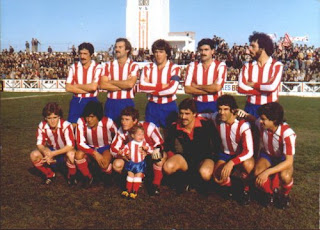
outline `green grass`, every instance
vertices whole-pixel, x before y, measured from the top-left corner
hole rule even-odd
[[[164,186],[160,197],[149,197],[143,187],[136,201],[128,201],[120,198],[120,189],[116,185],[106,189],[102,185],[86,190],[79,187],[69,188],[61,174],[57,174],[57,180],[54,186],[48,187],[40,184],[41,178],[36,175],[29,158],[29,152],[35,148],[35,138],[36,128],[41,118],[41,110],[48,101],[55,101],[60,104],[67,115],[71,94],[61,94],[57,93],[51,96],[43,96],[53,93],[1,93],[0,97],[4,99],[10,97],[19,97],[23,95],[40,95],[38,97],[9,100],[1,100],[1,229],[24,228],[32,229],[55,228],[73,228],[144,229],[233,229],[266,229],[312,229],[319,228],[319,183],[320,161],[319,133],[320,121],[319,117],[320,107],[320,100],[316,98],[288,97],[280,97],[280,103],[285,107],[285,114],[288,122],[297,134],[294,178],[295,182],[291,195],[292,199],[292,204],[290,208],[284,211],[272,207],[264,208],[254,201],[247,207],[240,206],[236,201],[226,201],[213,192],[206,198],[196,193],[189,192],[177,197],[174,191]],[[145,95],[139,93],[135,99],[136,106],[139,110],[143,120],[145,106],[147,101]],[[245,97],[236,97],[239,107],[244,108]],[[99,100],[105,102],[106,94],[99,94]],[[178,102],[187,96],[178,95]]]

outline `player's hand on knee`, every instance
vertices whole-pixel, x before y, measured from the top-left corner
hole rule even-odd
[[[257,176],[256,181],[256,185],[260,186],[261,188],[267,180],[268,180],[269,176],[270,175],[265,172],[263,172]]]
[[[151,155],[153,160],[154,160],[158,161],[162,159],[163,155],[161,151],[161,148],[160,147],[156,147],[153,151]]]

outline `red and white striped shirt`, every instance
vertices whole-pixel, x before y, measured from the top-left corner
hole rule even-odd
[[[252,157],[254,153],[253,142],[252,134],[250,124],[244,120],[240,120],[240,121],[236,119],[231,125],[224,122],[218,120],[217,116],[218,112],[214,113],[200,114],[198,115],[212,119],[220,135],[222,144],[222,148],[225,154],[232,155],[238,155],[231,160],[235,163],[233,164],[238,164]]]
[[[190,63],[187,68],[187,73],[185,82],[185,86],[191,86],[192,82],[198,85],[210,85],[214,83],[221,85],[223,87],[224,84],[226,80],[227,72],[226,64],[224,62],[220,62],[216,60],[213,60],[208,69],[205,69],[202,63],[194,62]],[[222,95],[222,91],[220,90],[219,92],[207,94],[205,95],[195,95],[193,96],[194,100],[202,102],[210,102],[215,101],[219,98],[218,97]]]
[[[124,66],[122,67],[121,68],[117,60],[110,62],[105,63],[102,65],[103,69],[101,75],[102,76],[107,76],[109,80],[113,80],[117,81],[126,80],[128,79],[128,76],[137,76],[139,68],[138,63],[134,62],[128,58]],[[107,97],[111,99],[133,99],[134,97],[134,86],[132,89],[122,90],[110,92],[107,93]]]
[[[95,148],[98,148],[106,146],[111,144],[112,140],[115,135],[117,131],[117,128],[115,124],[112,119],[107,117],[103,117],[98,123],[97,127],[94,129],[88,126],[84,118],[82,117],[78,119],[77,124],[77,130],[76,137],[77,145],[78,149],[84,152],[89,154],[93,154]]]
[[[38,127],[37,134],[37,145],[40,145],[49,146],[56,150],[60,149],[66,146],[75,146],[73,131],[73,127],[70,122],[59,119],[56,130],[51,129],[49,125],[46,121],[41,121]]]
[[[100,79],[100,75],[102,70],[102,68],[100,64],[96,64],[95,61],[91,61],[91,63],[88,69],[86,69],[82,66],[81,62],[79,62],[72,64],[69,70],[69,73],[67,78],[66,83],[71,84],[89,84],[95,82],[99,83]],[[73,94],[77,97],[95,97],[99,94],[97,89],[94,93],[77,94]]]
[[[247,102],[257,105],[261,105],[269,103],[278,101],[278,96],[280,88],[281,77],[282,77],[283,64],[269,57],[268,61],[261,68],[255,60],[251,63],[247,63],[243,66],[239,76],[239,83],[238,92],[247,95]],[[248,86],[246,82],[253,82],[255,83],[253,87]]]
[[[140,79],[139,92],[143,92],[148,93],[148,100],[160,104],[165,104],[176,100],[176,92],[179,85],[178,81],[170,80],[172,76],[176,75],[180,77],[180,67],[172,62],[168,60],[165,65],[163,69],[159,69],[156,63],[151,63],[143,68],[143,71]],[[162,88],[162,84],[168,84],[168,87]],[[148,82],[144,81],[146,77],[150,81]]]
[[[256,120],[256,124],[258,127],[260,131],[260,135],[263,145],[262,151],[269,155],[273,157],[280,157],[284,155],[294,155],[295,153],[295,145],[296,135],[294,131],[292,130],[288,124],[284,122],[284,123],[279,125],[275,133],[263,128],[262,124],[260,124],[260,118]]]
[[[129,155],[129,159],[134,162],[137,163],[138,163],[144,160],[145,156],[145,155],[141,153],[141,150],[142,146],[147,147],[147,148],[146,152],[150,154],[152,153],[152,149],[148,143],[144,140],[139,142],[134,140],[132,140],[124,146],[122,155]]]
[[[158,128],[156,125],[150,122],[140,121],[139,123],[144,129],[144,137],[146,142],[153,148],[159,145],[162,145],[164,141]],[[119,152],[119,150],[123,149],[126,144],[133,139],[132,138],[131,136],[130,136],[128,131],[123,131],[122,127],[120,127],[115,137],[112,142],[111,147],[111,152],[113,156],[116,156]]]

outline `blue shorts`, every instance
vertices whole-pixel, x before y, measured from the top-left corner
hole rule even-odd
[[[218,111],[217,107],[217,103],[216,101],[210,102],[205,102],[195,101],[198,114],[199,113],[214,113]]]
[[[259,118],[258,112],[257,111],[260,106],[261,108],[261,105],[256,105],[248,102],[247,101],[244,109],[245,111],[246,112],[256,117],[257,118]]]
[[[56,160],[56,163],[52,163],[48,166],[54,170],[59,166],[59,167],[64,165],[65,163],[65,154],[61,154],[59,155],[54,157],[53,159]],[[47,147],[52,151],[55,151],[55,149],[51,147]]]
[[[227,162],[236,157],[236,155],[224,154],[226,153],[221,152],[217,154],[217,160],[221,160]]]
[[[110,145],[106,145],[106,146],[101,147],[95,150],[101,154],[104,154],[102,153],[106,150],[109,150],[110,149]],[[91,148],[94,149],[96,148]]]
[[[145,173],[146,167],[146,161],[144,160],[138,163],[135,163],[131,161],[126,162],[125,164],[125,168],[126,170],[131,172],[135,174],[138,173]]]
[[[104,115],[110,118],[118,125],[120,125],[121,118],[120,115],[123,109],[124,109],[130,106],[134,107],[135,105],[133,100],[131,99],[110,99],[108,98],[105,103],[104,111]]]
[[[277,157],[273,157],[263,152],[260,153],[260,158],[266,158],[264,159],[268,160],[272,167],[276,165],[285,160],[285,156]]]
[[[149,101],[146,107],[145,117],[145,121],[154,123],[157,127],[161,127],[165,128],[169,126],[174,122],[177,120],[178,112],[178,108],[175,101],[164,104],[159,104],[152,102]]]
[[[77,123],[77,120],[81,117],[85,107],[86,106],[88,102],[93,101],[99,102],[98,101],[97,97],[81,98],[77,97],[73,97],[71,101],[70,102],[69,113],[68,117],[68,121],[72,123]]]

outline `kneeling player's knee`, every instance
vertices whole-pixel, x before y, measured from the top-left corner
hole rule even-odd
[[[81,151],[76,151],[75,154],[75,158],[76,160],[80,160],[84,158],[85,157],[85,153]]]
[[[123,162],[122,162],[119,160],[114,160],[113,165],[112,163],[113,169],[114,171],[118,173],[121,173],[122,170],[124,165]]]
[[[66,153],[67,157],[70,162],[74,162],[75,156],[75,151],[70,151]]]
[[[211,179],[213,172],[210,168],[206,167],[201,167],[203,168],[200,168],[199,172],[203,180],[208,181]]]
[[[243,165],[244,168],[247,173],[249,173],[253,170],[254,166],[254,160],[248,160],[244,162]]]
[[[280,177],[281,181],[285,184],[289,184],[292,180],[292,174],[286,171],[282,172],[281,171]]]
[[[172,162],[168,162],[168,161],[164,163],[163,168],[164,172],[169,175],[175,172],[175,164]]]

